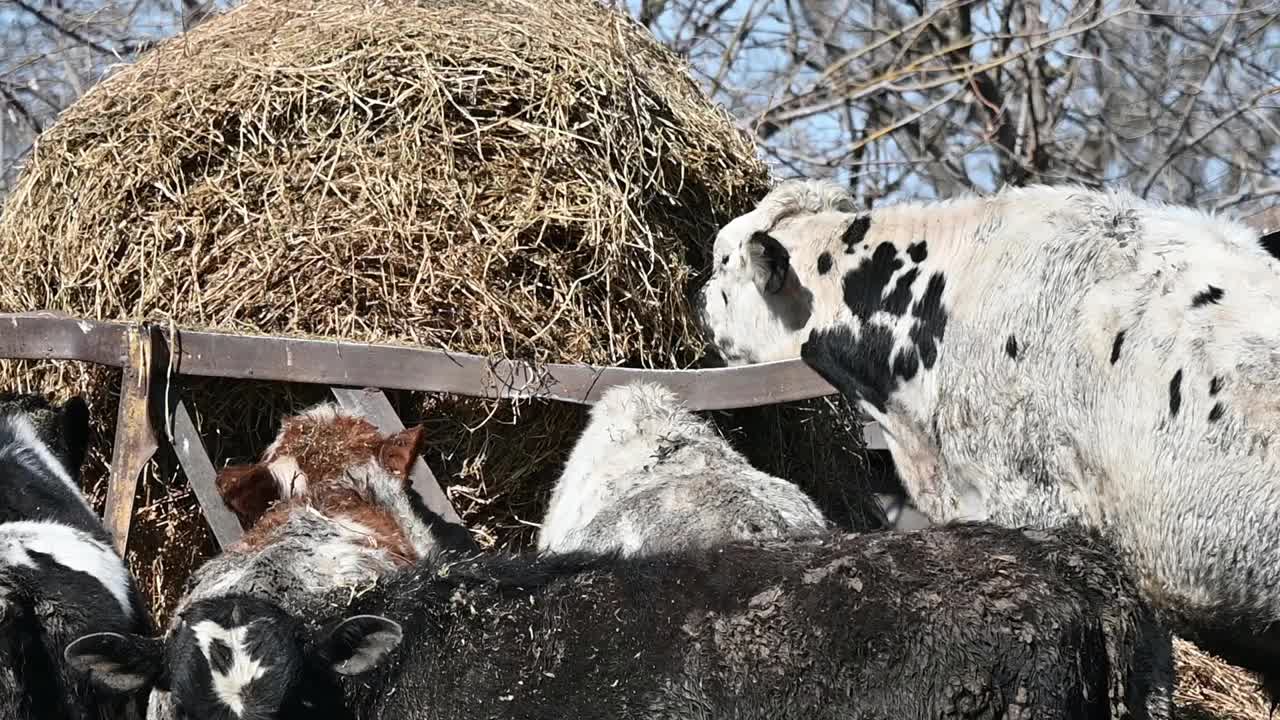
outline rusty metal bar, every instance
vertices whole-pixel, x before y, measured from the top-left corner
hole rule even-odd
[[[123,370],[104,519],[118,552],[123,556],[127,547],[139,477],[159,447],[151,416],[153,383],[152,336],[148,325],[130,329],[128,361]]]
[[[331,392],[344,408],[368,417],[381,432],[390,434],[406,429],[384,392],[375,388],[360,389],[332,387]],[[410,477],[413,488],[422,499],[427,508],[447,521],[462,524],[461,520],[432,472],[423,459],[419,456],[414,462]]]

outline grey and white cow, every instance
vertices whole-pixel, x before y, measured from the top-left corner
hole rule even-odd
[[[765,540],[819,534],[832,528],[813,500],[794,484],[756,469],[720,435],[710,423],[687,410],[673,392],[655,383],[635,383],[607,389],[591,411],[590,421],[575,446],[552,493],[537,543],[538,549],[562,553],[581,550],[601,553],[617,551],[624,556],[752,539]]]
[[[89,632],[149,633],[151,622],[132,578],[100,520],[80,492],[79,479],[88,444],[89,411],[79,396],[58,407],[35,395],[0,395],[0,717],[16,720],[101,720],[137,717],[135,698],[101,693],[90,684],[88,676],[64,662],[63,649],[78,636]]]
[[[1172,614],[1181,632],[1234,662],[1262,673],[1274,698],[1280,687],[1280,541],[1280,267],[1248,226],[1191,209],[1146,202],[1123,190],[1093,191],[1077,187],[1032,187],[942,202],[908,203],[859,213],[842,188],[823,180],[782,183],[753,210],[724,226],[715,241],[714,273],[699,295],[701,321],[730,365],[800,358],[880,423],[911,500],[932,520],[983,519],[1009,526],[1051,526],[1076,517],[1114,537],[1147,596]]]
[[[225,467],[218,475],[218,488],[224,499],[250,527],[240,541],[193,572],[163,638],[113,632],[90,633],[67,648],[68,658],[112,689],[130,691],[150,690],[149,720],[180,720],[186,716],[232,720],[275,717],[261,708],[280,710],[277,686],[294,668],[261,661],[263,654],[282,642],[292,642],[264,623],[240,622],[245,601],[269,602],[301,617],[313,617],[325,609],[323,594],[345,588],[353,590],[382,575],[432,558],[455,541],[438,518],[423,517],[410,500],[408,472],[423,439],[419,427],[389,436],[378,431],[369,421],[331,404],[322,404],[283,421],[281,432],[258,464]]]

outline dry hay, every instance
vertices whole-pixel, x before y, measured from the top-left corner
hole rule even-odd
[[[1201,650],[1188,641],[1176,637],[1174,642],[1178,681],[1175,695],[1176,717],[1180,720],[1269,720],[1269,704],[1260,689],[1258,677]]]
[[[181,327],[403,343],[521,359],[668,368],[693,363],[703,349],[690,320],[686,292],[717,227],[759,199],[770,179],[749,138],[699,93],[684,64],[629,19],[590,0],[458,0],[415,3],[404,0],[253,0],[119,69],[66,111],[41,138],[0,220],[0,241],[11,281],[0,287],[0,311],[55,310],[89,318],[171,320]],[[397,395],[393,399],[410,422],[420,417],[430,427],[428,461],[483,545],[527,545],[551,483],[584,420],[583,408],[537,402],[517,406],[469,399]],[[214,548],[192,495],[167,454],[148,470],[130,543],[130,562],[162,620],[191,566]],[[829,442],[842,422],[819,402],[719,416],[729,433],[751,439],[754,461],[806,483],[836,467],[847,482],[864,462],[854,439]],[[323,388],[195,380],[182,389],[216,464],[253,459],[270,440],[281,416],[325,397]],[[0,386],[90,394],[97,434],[87,475],[101,504],[120,373],[62,363],[0,365]],[[787,418],[799,418],[824,432],[789,431]],[[855,495],[849,517],[866,515],[865,503]]]

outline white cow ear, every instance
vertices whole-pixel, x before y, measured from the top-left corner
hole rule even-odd
[[[341,675],[356,676],[374,669],[400,644],[403,636],[401,625],[386,618],[373,615],[359,615],[345,619],[330,630],[325,631],[317,638],[313,652],[322,665]]]
[[[789,272],[789,253],[776,238],[766,232],[756,231],[748,241],[748,252],[755,285],[762,294],[769,295],[775,294],[782,290]]]
[[[162,668],[163,641],[158,639],[104,632],[82,636],[68,645],[63,654],[70,666],[88,674],[95,684],[107,690],[123,693],[131,693],[153,686]]]

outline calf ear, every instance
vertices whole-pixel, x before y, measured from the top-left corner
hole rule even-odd
[[[748,252],[755,285],[762,294],[769,295],[775,294],[782,290],[789,272],[789,253],[778,240],[768,233],[758,231],[753,233],[748,243]]]
[[[421,425],[398,432],[384,440],[379,450],[379,461],[382,466],[391,472],[403,478],[407,478],[415,460],[421,452],[425,441],[425,433]]]
[[[228,466],[219,471],[216,480],[217,489],[224,502],[238,517],[245,528],[250,527],[265,513],[271,503],[280,499],[278,484],[268,468],[261,464]]]
[[[131,693],[153,686],[162,669],[163,642],[159,639],[103,632],[83,636],[69,644],[63,653],[69,665],[89,675],[94,684],[110,691],[122,693]]]
[[[77,476],[84,462],[89,443],[90,425],[90,414],[86,401],[79,395],[71,397],[61,408],[63,436],[69,453],[68,459],[72,466],[73,473]]]
[[[402,630],[400,625],[386,618],[373,615],[360,615],[344,619],[335,626],[322,632],[315,642],[312,652],[313,656],[322,665],[341,675],[356,676],[375,669],[402,641]]]

